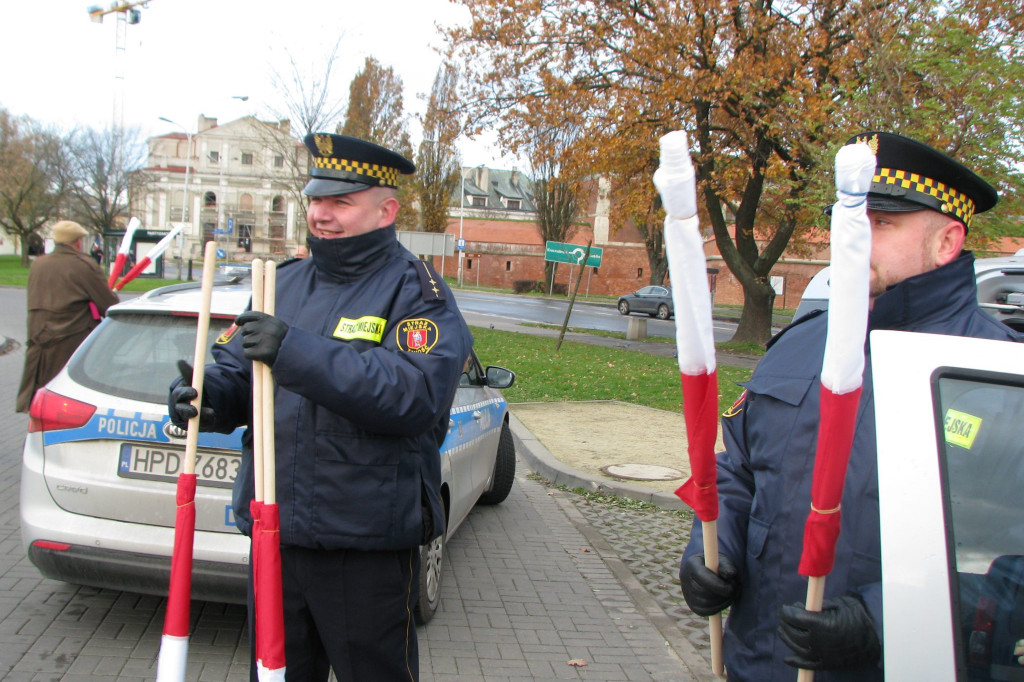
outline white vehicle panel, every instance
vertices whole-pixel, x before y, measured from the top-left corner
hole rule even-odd
[[[881,529],[883,592],[884,652],[886,678],[897,680],[919,679],[942,682],[958,679],[954,628],[961,624],[961,614],[954,614],[951,588],[960,578],[952,574],[941,468],[945,457],[940,457],[933,378],[938,367],[1001,373],[1024,369],[1024,344],[958,337],[875,330],[870,337],[876,420]],[[978,566],[968,566],[962,560],[957,569],[977,573]],[[1023,546],[1014,548],[1014,554],[1024,554]],[[1019,679],[1015,677],[991,677],[990,679]]]

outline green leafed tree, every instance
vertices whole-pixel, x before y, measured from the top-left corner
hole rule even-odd
[[[447,227],[452,198],[459,189],[461,181],[461,158],[454,144],[462,130],[457,113],[457,87],[459,76],[458,69],[445,63],[439,69],[435,77],[423,121],[424,139],[420,146],[416,161],[417,169],[415,184],[423,230],[427,232],[443,233]]]

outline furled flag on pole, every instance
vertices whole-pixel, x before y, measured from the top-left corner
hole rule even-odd
[[[253,426],[255,497],[251,504],[254,521],[252,536],[253,573],[255,617],[255,655],[259,682],[283,682],[285,678],[285,659],[282,586],[281,573],[279,509],[276,500],[276,475],[274,403],[273,377],[269,365],[261,362],[253,362]],[[253,261],[253,293],[252,309],[272,316],[275,312],[276,278],[276,265],[272,262]],[[256,287],[262,290],[257,296]]]
[[[820,611],[823,603],[825,578],[833,568],[836,543],[840,532],[841,500],[855,429],[865,363],[865,347],[869,306],[871,232],[866,200],[875,168],[875,155],[865,143],[841,147],[835,158],[837,201],[832,208],[830,298],[826,340],[821,374],[820,415],[812,483],[811,506],[805,525],[802,553],[798,571],[809,578],[806,605],[807,611]],[[814,673],[801,669],[799,679],[810,680]]]
[[[134,279],[142,272],[166,250],[183,227],[179,225],[175,227],[154,246],[145,257],[129,270],[122,279],[113,286],[114,291],[122,289],[126,284]],[[214,247],[214,258],[216,257]]]
[[[135,232],[141,223],[138,219],[134,217],[130,219],[110,271],[108,282],[108,286],[113,288],[116,281],[122,271],[128,255]]]
[[[717,521],[719,508],[716,478],[717,473],[715,451],[718,427],[718,389],[710,294],[707,276],[707,269],[697,214],[695,172],[690,156],[687,136],[684,131],[675,131],[662,137],[660,166],[653,176],[666,210],[665,239],[676,321],[677,355],[681,380],[691,476],[675,493],[692,508],[701,521],[705,548],[705,565],[714,572],[718,569]],[[714,614],[709,621],[713,673],[723,675],[721,614]]]
[[[169,587],[163,632],[158,659],[157,682],[182,682],[185,678],[190,622],[191,578],[196,511],[195,506],[196,477],[195,468],[208,337],[215,259],[215,243],[209,242],[206,248],[201,287],[201,306],[197,324],[192,383],[197,395],[192,404],[196,409],[196,416],[189,420],[182,469],[177,483],[175,528]]]

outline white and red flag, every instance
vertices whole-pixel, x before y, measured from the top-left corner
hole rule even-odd
[[[128,225],[122,239],[109,275],[108,286],[112,289],[122,271],[132,244],[133,237],[135,232],[141,223],[137,218],[133,217],[129,221]]]
[[[142,272],[168,248],[174,239],[182,229],[181,225],[175,227],[156,244],[147,254],[143,259],[139,261],[126,273],[124,277],[113,286],[114,291],[122,289],[126,284],[134,279]],[[216,249],[212,250],[214,262],[216,257]],[[204,259],[208,258],[204,254]],[[204,260],[204,269],[205,265],[206,260]]]
[[[190,623],[191,579],[196,511],[195,506],[196,479],[195,468],[203,388],[215,261],[215,242],[208,242],[201,284],[201,307],[198,319],[195,345],[192,384],[198,395],[192,402],[197,414],[188,423],[182,470],[177,482],[174,540],[164,627],[158,659],[157,682],[181,682],[185,679]]]
[[[718,430],[718,390],[710,290],[707,277],[707,268],[697,213],[695,171],[690,156],[687,136],[684,131],[675,131],[662,137],[660,166],[653,176],[666,210],[664,230],[675,316],[677,355],[683,395],[683,408],[687,434],[690,477],[675,493],[693,509],[702,523],[706,566],[714,572],[718,569],[717,519],[719,510],[715,448]],[[723,675],[721,613],[709,619],[713,673]]]
[[[806,605],[807,611],[820,611],[823,603],[825,577],[832,571],[841,523],[841,500],[855,429],[865,363],[865,348],[869,308],[871,235],[866,198],[875,169],[875,155],[866,144],[842,146],[835,158],[837,201],[832,208],[830,294],[826,342],[821,373],[820,416],[812,482],[811,509],[805,523],[803,546],[798,572],[809,578]],[[813,672],[800,670],[800,680],[812,680]]]
[[[252,547],[255,623],[255,655],[259,682],[284,682],[286,669],[281,569],[279,508],[276,502],[276,475],[274,401],[273,377],[269,365],[253,361],[253,428],[255,496],[250,506],[253,516]],[[275,314],[276,264],[271,261],[264,262],[258,259],[253,262],[253,287],[252,310],[270,315]]]

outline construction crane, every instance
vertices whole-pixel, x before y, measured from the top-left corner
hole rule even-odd
[[[106,10],[97,5],[91,6],[87,9],[91,21],[102,24],[104,16],[111,14],[117,14],[116,41],[114,67],[115,71],[113,117],[113,128],[120,131],[123,127],[125,43],[126,28],[128,24],[138,24],[141,19],[141,8],[147,8],[150,0],[116,0]]]

